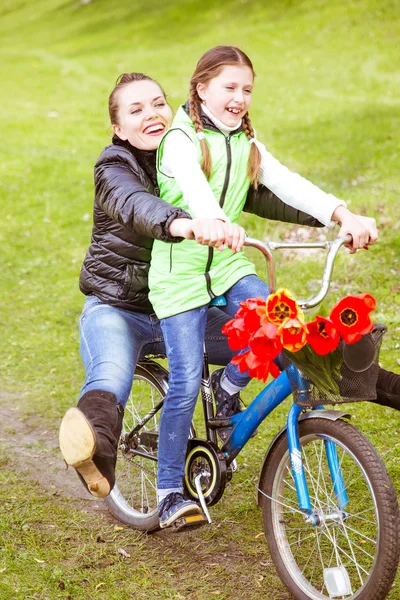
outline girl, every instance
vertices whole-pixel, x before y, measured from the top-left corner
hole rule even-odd
[[[200,385],[205,324],[208,305],[213,297],[225,294],[227,301],[226,312],[233,316],[242,300],[258,296],[266,297],[269,292],[267,285],[257,277],[253,266],[241,251],[245,235],[244,230],[236,224],[244,205],[250,184],[265,184],[286,203],[311,214],[326,225],[337,222],[341,224],[339,235],[352,234],[352,252],[374,242],[377,237],[374,219],[356,216],[346,209],[344,202],[323,192],[311,183],[283,167],[256,139],[249,115],[254,78],[253,66],[248,57],[238,48],[221,45],[206,52],[198,63],[190,85],[189,102],[178,110],[171,129],[161,142],[158,154],[158,180],[161,197],[172,205],[182,208],[197,218],[212,217],[224,223],[226,239],[215,245],[220,251],[200,246],[190,239],[178,244],[154,242],[149,275],[150,299],[160,320],[165,342],[170,371],[169,389],[164,406],[160,425],[158,491],[160,526],[166,527],[191,508],[182,495],[182,482],[185,454],[190,424]],[[215,372],[212,382],[217,401],[217,415],[239,411],[238,393],[249,380],[230,363],[223,372]]]

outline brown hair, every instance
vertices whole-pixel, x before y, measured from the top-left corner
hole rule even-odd
[[[197,133],[203,132],[203,126],[201,121],[200,112],[201,100],[197,91],[197,86],[199,83],[206,84],[211,80],[219,75],[224,67],[230,65],[243,65],[249,67],[255,77],[255,72],[252,64],[248,56],[237,47],[229,46],[217,46],[205,52],[198,62],[194,73],[190,82],[189,105],[190,116],[194,124]],[[248,174],[253,185],[257,187],[258,174],[261,162],[261,154],[255,143],[251,144],[248,167]],[[211,157],[207,141],[204,139],[200,139],[201,148],[203,157],[201,167],[207,178],[209,179],[212,170]],[[248,139],[254,138],[254,132],[248,112],[242,119],[242,127]]]
[[[120,89],[133,82],[148,80],[148,81],[152,81],[158,85],[165,99],[166,97],[165,92],[158,82],[145,74],[136,72],[130,73],[123,73],[117,78],[115,86],[110,95],[108,104],[110,120],[112,125],[118,124],[118,109],[119,111],[118,93]]]

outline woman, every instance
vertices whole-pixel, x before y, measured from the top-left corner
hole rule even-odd
[[[156,82],[141,74],[132,74],[121,79],[110,95],[109,110],[115,133],[111,144],[103,150],[94,168],[95,186],[94,219],[91,244],[83,263],[80,279],[80,289],[87,296],[80,320],[80,346],[86,374],[77,409],[70,409],[64,417],[60,430],[60,446],[67,464],[75,467],[84,484],[96,496],[106,496],[113,487],[117,445],[122,425],[123,410],[128,398],[137,361],[146,354],[166,353],[160,327],[148,298],[147,277],[153,238],[178,243],[185,237],[195,237],[198,241],[212,245],[220,242],[219,224],[207,219],[193,221],[186,212],[173,207],[156,197],[158,190],[156,180],[156,150],[162,135],[172,122],[172,112],[166,101],[164,92]],[[210,362],[223,365],[228,363],[232,354],[220,329],[228,318],[214,307],[208,314],[206,344]],[[255,213],[255,207],[261,212],[271,205],[274,219],[279,217],[279,200],[265,188],[257,192],[251,191],[247,209]],[[120,122],[134,121],[134,145],[118,135]],[[284,208],[285,217],[294,220],[313,221],[309,216]],[[125,102],[123,115],[118,109],[120,100]],[[133,92],[133,106],[127,91]]]
[[[95,187],[94,218],[91,244],[83,263],[80,279],[80,289],[87,296],[80,320],[80,344],[86,375],[77,408],[69,409],[63,419],[60,430],[60,446],[67,464],[75,467],[84,485],[95,496],[102,497],[108,494],[114,485],[117,445],[122,426],[123,409],[128,398],[137,361],[146,354],[166,353],[160,327],[148,298],[147,276],[153,239],[179,243],[184,238],[194,238],[201,243],[218,247],[222,235],[218,221],[191,219],[189,214],[159,199],[156,178],[156,150],[163,134],[170,126],[172,113],[161,87],[149,77],[136,73],[122,77],[110,95],[109,110],[114,132],[112,143],[103,150],[94,168]],[[319,224],[308,216],[285,205],[267,189],[260,185],[258,191],[250,190],[244,210],[269,218],[313,225]],[[206,342],[210,363],[226,365],[233,356],[220,329],[228,318],[214,307],[208,311]],[[121,133],[121,124],[133,121],[134,137],[131,144]]]

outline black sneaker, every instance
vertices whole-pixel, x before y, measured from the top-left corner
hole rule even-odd
[[[172,492],[165,497],[158,505],[159,515],[159,519],[160,528],[165,528],[170,526],[179,519],[184,516],[198,515],[202,513],[201,507],[195,502],[191,500],[186,500],[180,492]]]
[[[220,380],[224,369],[223,368],[213,372],[211,376],[211,385],[213,390],[216,407],[216,417],[222,418],[226,418],[242,412],[241,404],[241,400],[239,392],[231,395],[221,387]],[[225,442],[229,437],[233,429],[233,426],[218,429],[217,433],[222,441]],[[254,437],[258,432],[257,428],[250,437]]]
[[[221,387],[220,380],[224,369],[222,368],[213,372],[211,376],[211,385],[213,390],[216,407],[216,417],[221,418],[225,418],[230,417],[240,412],[241,412],[241,401],[239,392],[231,395]],[[225,442],[231,434],[233,427],[226,427],[218,429],[218,434],[221,440]]]

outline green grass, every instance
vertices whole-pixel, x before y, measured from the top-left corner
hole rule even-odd
[[[90,239],[93,194],[92,169],[98,154],[111,137],[107,117],[107,97],[119,72],[141,70],[160,80],[175,109],[186,97],[189,78],[201,53],[217,43],[233,43],[243,48],[254,62],[257,78],[251,115],[259,137],[277,158],[327,190],[347,200],[352,210],[375,216],[382,234],[378,243],[367,252],[339,258],[332,292],[325,303],[329,308],[342,293],[368,291],[377,297],[376,319],[389,325],[381,356],[383,367],[398,368],[397,338],[400,331],[398,173],[398,147],[400,74],[398,68],[398,1],[367,0],[247,1],[206,0],[200,4],[192,0],[141,2],[95,0],[86,5],[58,0],[0,1],[0,61],[2,65],[0,131],[0,184],[2,203],[0,238],[2,253],[0,333],[1,404],[13,404],[25,419],[35,414],[34,429],[54,431],[65,409],[75,403],[84,375],[79,355],[77,324],[83,301],[77,283],[81,263]],[[26,474],[17,477],[22,461],[9,450],[0,455],[3,483],[0,489],[3,537],[0,590],[1,598],[93,598],[106,586],[110,598],[214,598],[220,598],[287,597],[272,568],[261,537],[254,537],[261,531],[260,516],[254,505],[254,483],[266,446],[283,423],[287,403],[261,427],[261,433],[244,452],[236,483],[212,513],[219,528],[186,535],[162,543],[124,529],[122,541],[114,540],[113,525],[96,513],[80,512],[80,501],[67,501],[32,483]],[[372,438],[380,452],[385,453],[397,490],[400,486],[398,459],[399,419],[396,413],[367,404],[351,407],[354,423]],[[318,260],[287,256],[278,260],[278,281],[303,297],[314,290],[320,275]],[[242,221],[253,237],[284,239],[293,228],[247,216]],[[115,554],[116,544],[132,546],[130,563]],[[218,558],[219,567],[207,567],[210,543],[224,560]],[[112,555],[114,563],[101,567],[105,554]],[[96,542],[97,532],[108,539],[106,546]],[[12,423],[5,437],[14,437]],[[400,596],[396,587],[388,598]]]
[[[37,485],[23,486],[16,481],[16,476],[11,473],[3,480],[10,491],[10,498],[2,507],[2,516],[7,524],[7,528],[1,528],[2,544],[0,555],[0,569],[4,569],[0,582],[0,594],[2,599],[15,598],[23,600],[30,598],[94,598],[98,595],[112,599],[142,598],[175,598],[199,587],[199,598],[206,598],[205,591],[217,591],[220,584],[216,572],[229,575],[230,565],[225,567],[222,560],[219,570],[210,548],[211,543],[221,554],[227,550],[230,557],[236,551],[235,562],[246,562],[255,577],[263,559],[263,545],[261,540],[257,541],[251,557],[244,557],[233,541],[228,545],[223,542],[233,524],[226,524],[214,531],[209,530],[202,541],[193,533],[182,537],[176,536],[171,539],[154,536],[150,538],[126,528],[115,526],[101,515],[88,514],[68,502],[51,495]],[[203,551],[204,564],[196,567],[196,546],[208,543],[209,550]],[[27,500],[22,508],[17,498],[24,492]],[[191,574],[196,570],[200,585],[191,580]],[[57,520],[49,519],[48,514],[56,511]],[[131,556],[124,558],[118,549],[122,549]],[[210,585],[207,579],[213,576],[215,581]],[[14,531],[19,531],[18,540],[14,539]],[[205,578],[205,586],[200,583]],[[220,535],[225,530],[225,536]]]

